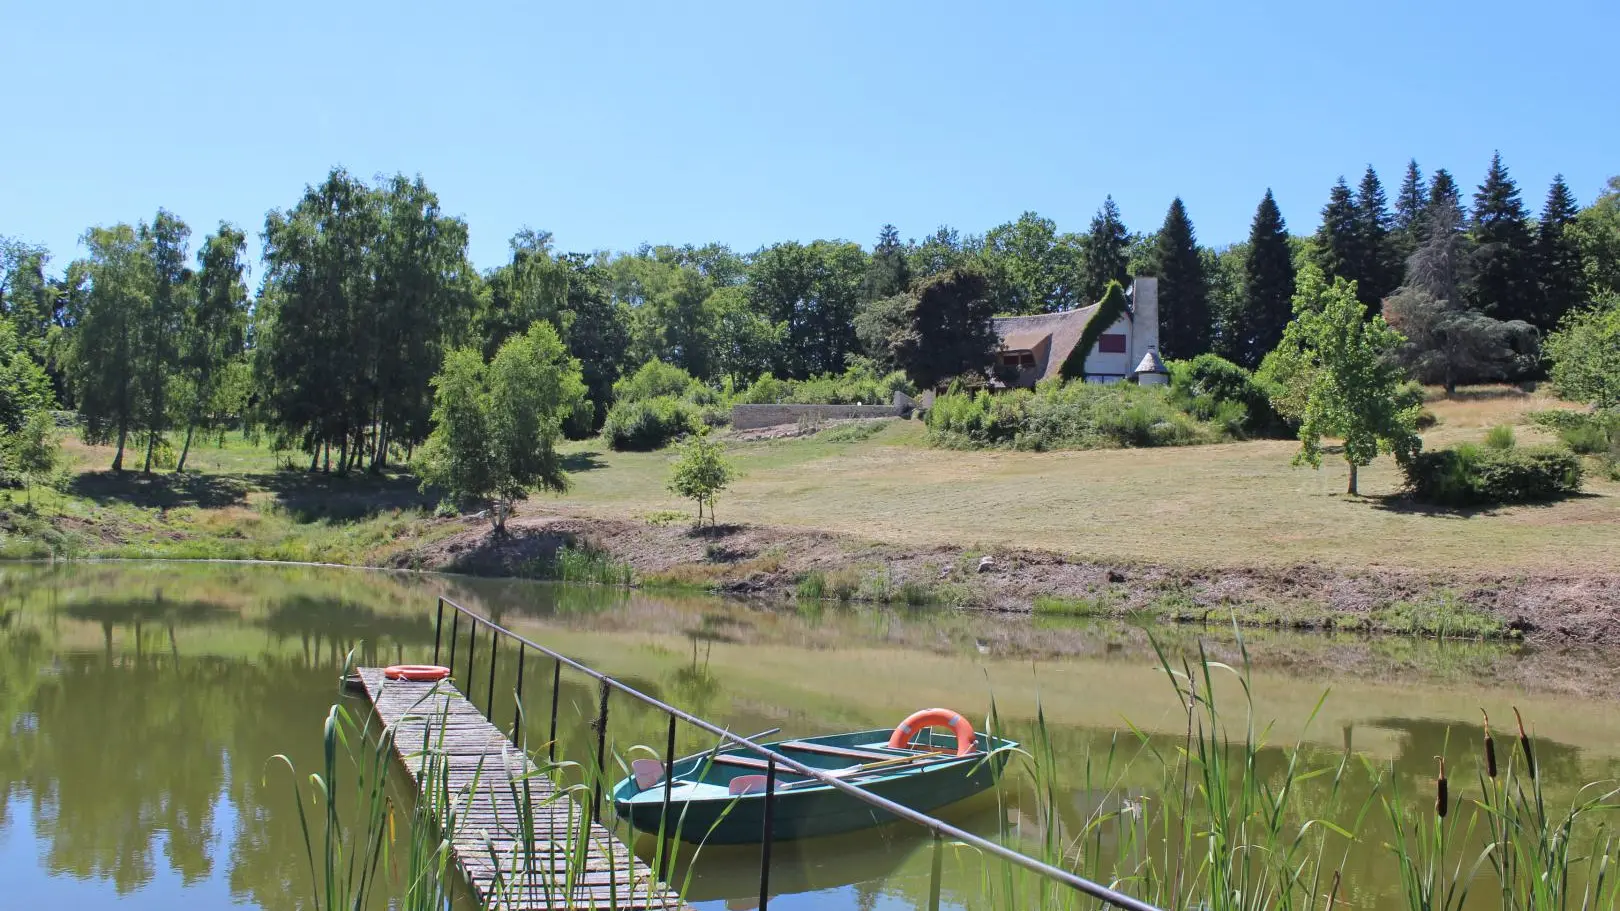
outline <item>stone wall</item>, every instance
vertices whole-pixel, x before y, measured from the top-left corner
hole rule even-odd
[[[902,407],[883,405],[826,405],[776,404],[768,405],[741,404],[732,406],[732,429],[744,430],[788,424],[798,424],[801,420],[819,422],[853,419],[869,419],[899,417],[903,415]]]

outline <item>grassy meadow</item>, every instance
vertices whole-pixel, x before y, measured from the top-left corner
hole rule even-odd
[[[962,451],[932,448],[918,422],[893,421],[874,427],[834,427],[805,438],[727,443],[740,477],[718,502],[719,521],[808,528],[903,545],[1046,549],[1095,560],[1157,562],[1199,567],[1318,563],[1336,567],[1537,574],[1610,571],[1620,547],[1620,483],[1592,475],[1585,496],[1554,504],[1470,512],[1418,508],[1400,496],[1402,479],[1392,459],[1382,458],[1362,473],[1363,498],[1344,496],[1345,466],[1331,457],[1321,471],[1291,467],[1292,441],[1258,441],[1193,447],[1052,452]],[[437,498],[421,493],[408,472],[335,478],[301,471],[308,462],[231,434],[195,445],[186,476],[107,473],[112,450],[65,439],[68,467],[58,488],[8,492],[0,554],[265,559],[368,564],[473,526],[474,520],[433,520]],[[563,497],[536,496],[520,510],[639,519],[692,507],[664,490],[672,453],[616,453],[594,440],[566,444],[565,459],[574,488]],[[1490,386],[1428,404],[1438,422],[1424,433],[1427,447],[1481,439],[1490,427],[1511,425],[1522,443],[1545,438],[1526,415],[1559,404],[1546,397]]]

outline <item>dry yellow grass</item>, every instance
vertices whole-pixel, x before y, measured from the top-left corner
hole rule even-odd
[[[1344,497],[1345,466],[1331,458],[1319,472],[1290,466],[1296,443],[1265,441],[1185,448],[1039,453],[945,451],[925,447],[920,426],[906,421],[860,444],[823,444],[802,441],[734,445],[732,455],[743,475],[719,501],[720,520],[807,527],[900,543],[1049,549],[1092,558],[1204,565],[1288,564],[1311,561],[1338,566],[1515,573],[1612,572],[1620,549],[1620,484],[1592,478],[1586,496],[1552,505],[1513,507],[1483,513],[1417,512],[1396,498],[1402,481],[1394,461],[1383,457],[1361,475],[1362,498]],[[561,501],[571,509],[628,516],[683,506],[662,488],[670,455],[609,453],[589,445],[591,468],[574,472],[575,489]],[[1544,396],[1487,396],[1468,390],[1462,399],[1429,403],[1441,422],[1425,434],[1430,446],[1479,438],[1490,425],[1513,424],[1524,442],[1539,438],[1525,415],[1557,404]],[[556,501],[536,500],[531,508],[550,508]]]

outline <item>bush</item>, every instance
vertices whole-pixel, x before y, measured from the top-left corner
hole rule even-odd
[[[1577,454],[1588,455],[1612,455],[1620,458],[1620,415],[1597,412],[1587,412],[1563,410],[1549,410],[1533,413],[1530,417],[1533,422],[1557,433],[1565,445]]]
[[[617,402],[607,414],[602,433],[610,448],[620,451],[650,451],[662,448],[681,436],[698,431],[703,425],[703,418],[698,408],[690,403],[666,395],[647,400]]]
[[[1036,391],[1016,390],[998,394],[953,392],[937,398],[926,419],[935,441],[946,445],[1003,446],[1026,450],[1077,449],[1121,446],[1140,447],[1187,445],[1219,441],[1230,436],[1217,422],[1197,419],[1176,407],[1168,390],[1125,383],[1106,385],[1056,381],[1043,382]],[[1228,405],[1225,416],[1230,421],[1237,412]]]
[[[635,373],[622,377],[613,386],[615,403],[644,401],[666,397],[686,400],[701,404],[714,399],[714,393],[681,368],[654,359],[642,365]]]
[[[842,374],[823,374],[803,380],[785,380],[767,376],[759,379],[732,399],[738,404],[889,404],[895,391],[900,391],[912,396],[917,391],[903,373],[898,371],[880,375],[870,363],[862,363],[851,367]]]
[[[1504,450],[1513,449],[1516,444],[1516,437],[1513,428],[1508,425],[1497,425],[1489,430],[1485,437],[1484,444],[1487,448],[1495,450]]]
[[[1171,375],[1172,395],[1179,407],[1195,418],[1213,422],[1228,429],[1231,435],[1255,438],[1292,438],[1297,431],[1297,425],[1285,420],[1272,405],[1270,393],[1249,371],[1238,365],[1212,354],[1203,354],[1191,360],[1171,361],[1166,365]]]
[[[1577,494],[1580,489],[1582,474],[1580,461],[1573,453],[1561,447],[1488,448],[1470,444],[1461,444],[1456,447],[1419,453],[1404,466],[1411,496],[1418,501],[1449,506],[1471,506],[1555,500]]]

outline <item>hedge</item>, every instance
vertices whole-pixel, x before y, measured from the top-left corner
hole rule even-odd
[[[1557,500],[1579,493],[1583,469],[1577,456],[1565,448],[1549,446],[1494,449],[1463,443],[1456,447],[1420,453],[1404,466],[1411,497],[1421,502],[1450,506],[1474,506]]]

